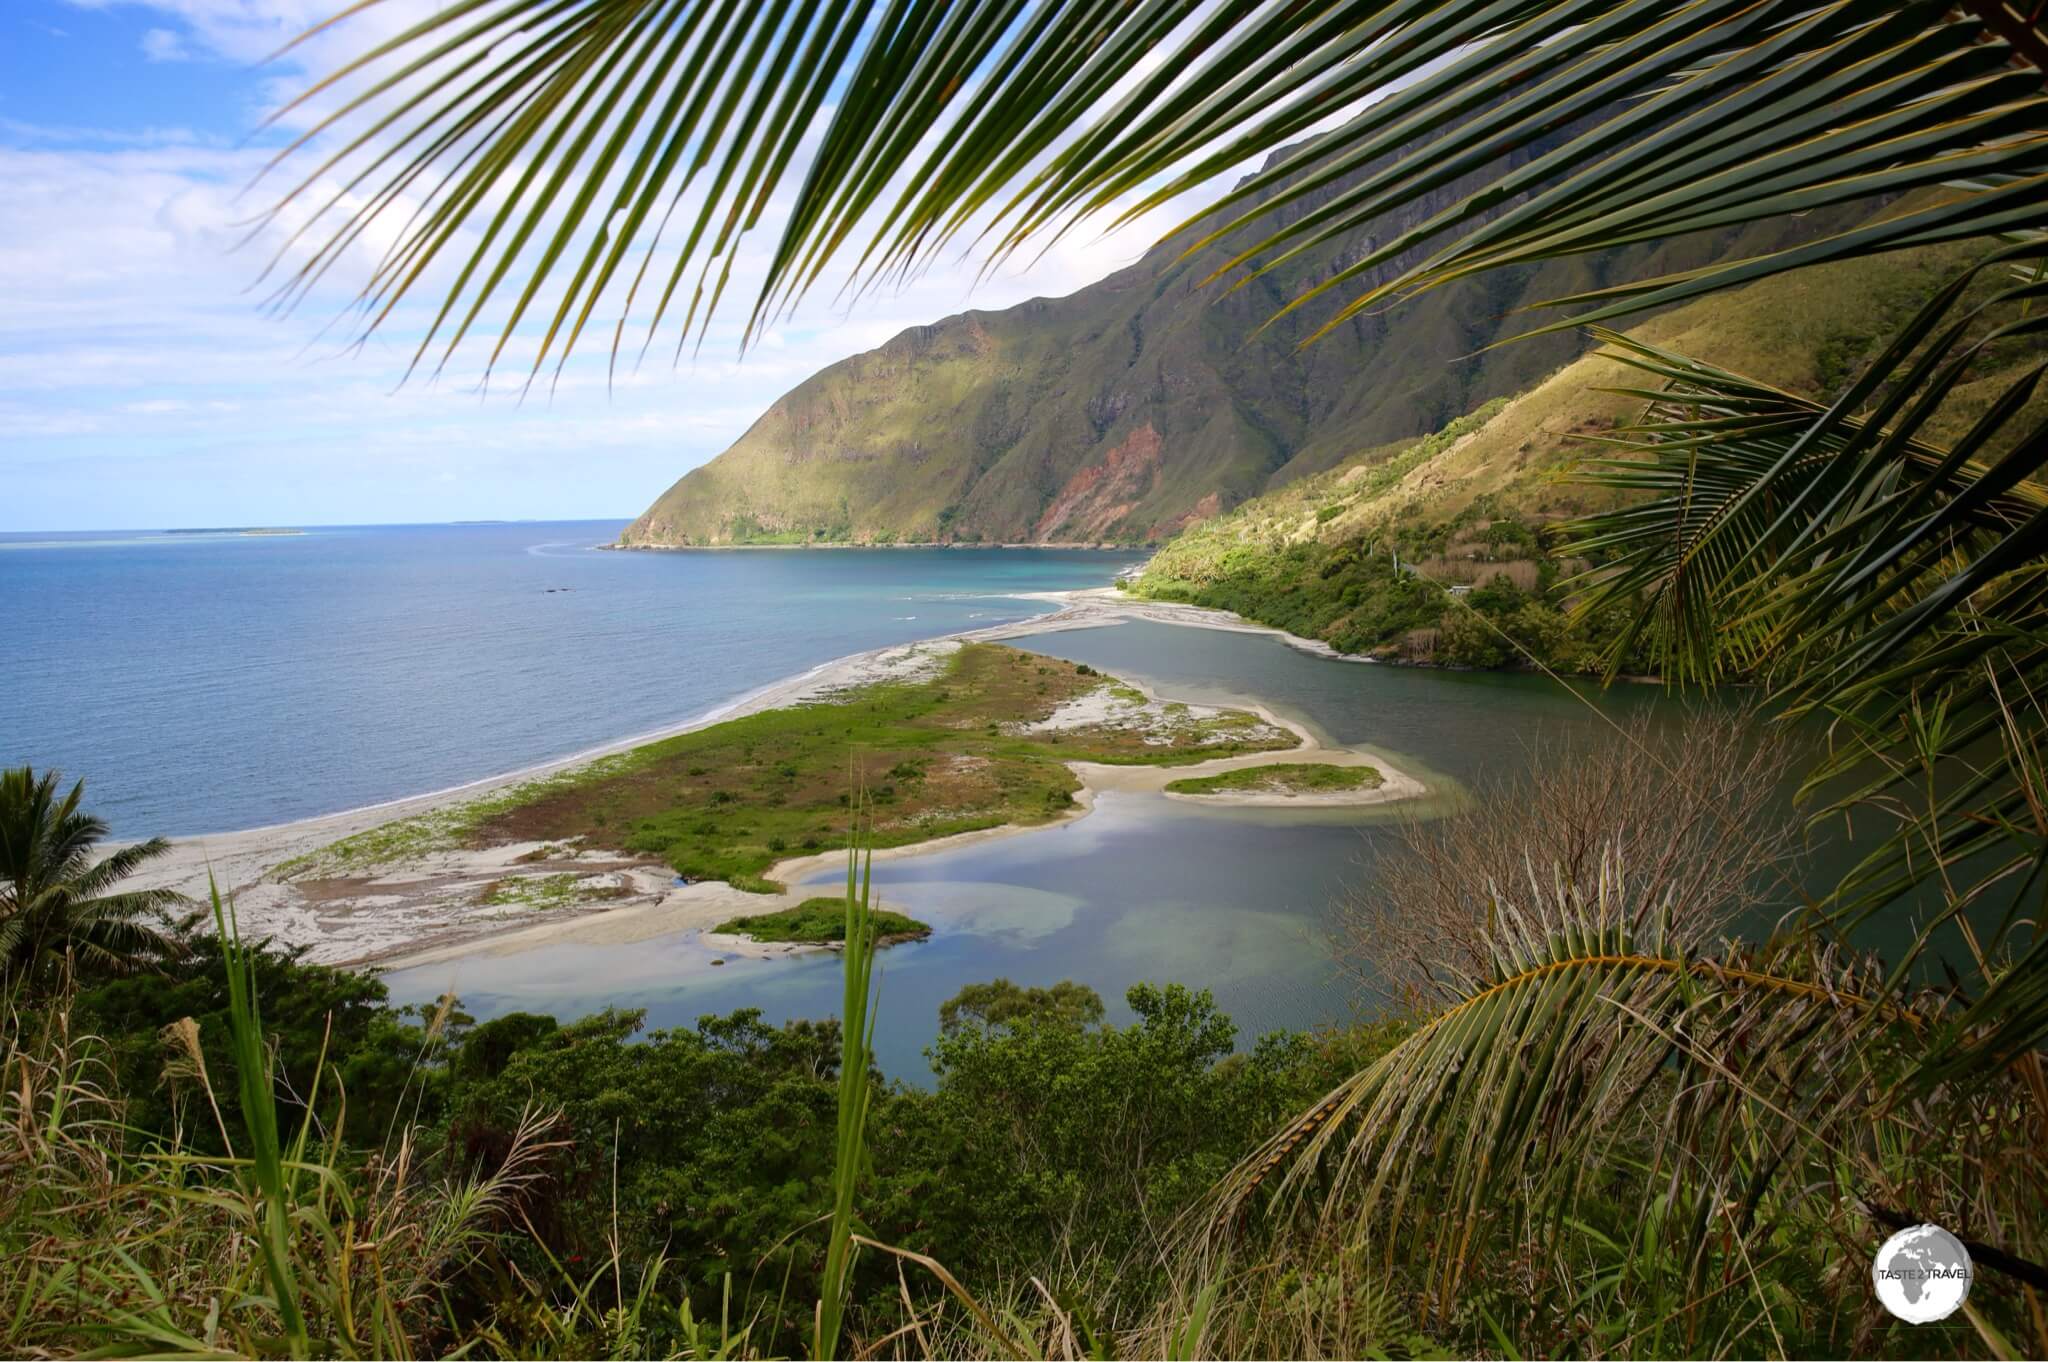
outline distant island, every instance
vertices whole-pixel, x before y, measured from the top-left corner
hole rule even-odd
[[[202,528],[174,528],[163,531],[167,535],[190,536],[222,536],[229,535],[252,536],[294,536],[306,534],[305,530],[297,528],[267,527],[206,527]]]

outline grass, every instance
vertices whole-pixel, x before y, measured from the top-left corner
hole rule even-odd
[[[502,878],[487,886],[480,901],[487,906],[505,906],[547,910],[622,897],[631,892],[626,886],[611,884],[590,885],[589,877],[572,872],[541,875],[518,875]]]
[[[269,874],[278,879],[321,878],[351,874],[412,857],[477,844],[476,828],[489,818],[574,783],[597,778],[628,765],[633,752],[603,757],[576,771],[541,777],[512,786],[491,796],[381,824],[276,865]],[[519,859],[530,862],[561,854],[565,848],[543,845]]]
[[[454,1266],[472,1260],[555,1145],[544,1137],[552,1118],[523,1121],[496,1173],[486,1177],[429,1174],[409,1128],[373,1157],[341,1147],[342,1089],[324,1054],[296,1126],[288,1125],[278,1099],[279,1074],[257,989],[253,956],[238,935],[232,908],[214,888],[209,901],[222,944],[230,1039],[225,1072],[208,1073],[195,1024],[188,1019],[165,1040],[180,1057],[177,1073],[200,1092],[200,1120],[211,1118],[230,1153],[204,1154],[177,1135],[155,1139],[125,1125],[120,1094],[101,1085],[111,1072],[106,1041],[71,1029],[67,998],[59,997],[34,1035],[12,1011],[0,1032],[0,1070],[7,1072],[10,1104],[0,1116],[9,1154],[1,1163],[0,1335],[7,1355],[183,1357],[418,1357],[445,1326],[436,1309]],[[215,1081],[239,1094],[238,1121],[222,1121]],[[445,1008],[426,1035],[431,1048]]]
[[[873,805],[872,845],[899,846],[1008,824],[1033,825],[1066,816],[1078,785],[1066,761],[1176,765],[1296,745],[1296,738],[1235,710],[1206,716],[1146,702],[1142,693],[1089,667],[987,643],[960,646],[929,678],[871,684],[809,703],[749,715],[601,759],[582,769],[531,781],[471,803],[374,828],[278,868],[288,878],[344,875],[433,850],[533,842],[607,848],[660,859],[690,880],[721,880],[754,893],[778,890],[766,873],[784,857],[848,847],[854,814],[849,790],[864,789]],[[1138,719],[1034,733],[1025,731],[1066,703],[1107,686]]]
[[[744,936],[759,942],[814,944],[840,943],[846,939],[845,903],[841,897],[821,896],[808,898],[795,907],[774,913],[736,917],[718,925],[716,932]],[[880,946],[904,940],[929,937],[931,926],[906,916],[877,909],[869,913]]]
[[[859,820],[850,831],[846,882],[841,909],[843,950],[842,963],[841,1055],[837,1101],[832,1214],[828,1231],[825,1271],[815,1317],[812,1356],[821,1359],[839,1356],[838,1344],[855,1256],[855,1198],[861,1171],[869,1163],[868,1120],[873,1091],[872,1010],[874,1002],[873,965],[878,933],[872,898],[872,844],[868,837],[870,805],[864,796],[860,799]]]
[[[1165,788],[1170,793],[1201,795],[1238,791],[1302,793],[1377,789],[1383,782],[1383,775],[1371,766],[1338,766],[1325,763],[1301,763],[1246,767],[1209,776],[1188,778],[1169,782]]]

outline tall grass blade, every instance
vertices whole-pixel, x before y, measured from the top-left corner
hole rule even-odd
[[[821,1297],[815,1317],[813,1356],[823,1359],[837,1356],[848,1282],[854,1259],[854,1196],[866,1159],[866,1123],[871,1094],[869,1057],[872,1034],[872,974],[876,934],[871,911],[872,849],[864,795],[861,816],[856,819],[849,847],[845,899],[845,942],[843,956],[842,1044],[839,1074],[833,1206]]]
[[[291,1357],[310,1357],[311,1347],[291,1261],[287,1174],[279,1134],[270,1054],[263,1038],[259,1004],[256,996],[254,963],[240,941],[232,906],[224,901],[210,873],[208,892],[225,962],[229,993],[231,1040],[243,1113],[250,1140],[249,1166],[262,1202],[256,1239]]]

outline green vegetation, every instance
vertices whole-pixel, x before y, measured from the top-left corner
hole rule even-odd
[[[1067,979],[1049,987],[1023,987],[1004,977],[986,983],[966,985],[953,997],[940,1006],[939,1017],[941,1031],[949,1032],[970,1025],[1014,1027],[1028,1022],[1039,1022],[1077,1031],[1101,1022],[1104,1015],[1103,1001],[1095,991]]]
[[[1169,782],[1164,789],[1172,793],[1198,795],[1235,791],[1314,792],[1376,789],[1384,782],[1381,773],[1371,766],[1341,766],[1325,763],[1297,763],[1247,767],[1208,776],[1186,778]]]
[[[1572,620],[1562,580],[1569,566],[1541,548],[1539,528],[1492,493],[1472,499],[1439,521],[1411,507],[1388,508],[1393,492],[1491,428],[1513,405],[1498,398],[1419,441],[1376,452],[1248,503],[1225,516],[1189,528],[1165,547],[1128,588],[1135,596],[1215,607],[1353,652],[1406,661],[1473,667],[1527,665],[1530,656],[1562,671],[1590,670],[1621,622],[1616,618]]]
[[[295,877],[338,875],[441,847],[535,841],[607,847],[662,859],[681,875],[763,892],[774,889],[765,872],[785,856],[846,847],[855,819],[850,786],[872,802],[874,846],[896,846],[1007,824],[1037,824],[1066,815],[1078,786],[1065,761],[1172,765],[1296,745],[1294,736],[1237,710],[1199,716],[1184,706],[1149,706],[1141,693],[1087,667],[991,644],[969,644],[940,659],[927,679],[876,683],[811,703],[754,714],[660,741],[466,804],[368,830],[278,869]],[[1036,729],[1062,705],[1099,691],[1115,697],[1104,720]],[[501,889],[513,896],[543,894],[543,889],[512,878]]]
[[[556,909],[621,897],[630,891],[625,887],[615,884],[591,884],[589,876],[566,872],[546,875],[514,875],[497,880],[485,888],[482,898],[484,905],[520,907],[541,910]]]
[[[1916,1064],[1950,1002],[1932,993],[1886,1013],[1880,968],[1793,942],[1717,953],[1700,947],[1728,918],[1673,890],[1735,884],[1725,847],[1772,855],[1770,801],[1659,784],[1658,766],[1623,742],[1555,755],[1544,805],[1504,824],[1488,808],[1409,830],[1411,853],[1449,848],[1457,865],[1556,865],[1551,885],[1503,902],[1499,879],[1390,882],[1391,917],[1440,971],[1397,1019],[1262,1037],[1247,1048],[1207,994],[1174,985],[1131,987],[1121,1024],[1084,985],[971,984],[941,1006],[926,1087],[883,1081],[865,1051],[874,951],[888,927],[860,870],[845,895],[804,905],[844,937],[847,1019],[769,1026],[751,1010],[648,1034],[630,1011],[569,1021],[519,1012],[476,1024],[455,1003],[394,1011],[375,980],[240,943],[224,904],[216,931],[142,973],[52,982],[0,1037],[8,1088],[0,1187],[0,1348],[10,1353],[755,1357],[878,1354],[887,1339],[921,1334],[918,1356],[1697,1355],[1755,1333],[1771,1355],[1972,1356],[2036,1337],[2022,1251],[2042,1211],[2032,1087],[2019,1075],[1932,1090],[1907,1109],[1846,1100]],[[1921,1215],[1957,1226],[1979,1246],[1969,1328],[1929,1334],[1872,1319],[1869,1246]],[[1735,725],[1672,734],[1659,750],[1752,789]],[[1497,1138],[1497,1159],[1443,1158],[1444,1135]],[[1738,828],[1643,817],[1726,806]],[[1556,856],[1592,833],[1602,850],[1572,868]],[[1625,843],[1646,879],[1613,863]]]
[[[842,943],[845,939],[844,900],[833,897],[811,897],[794,907],[773,913],[737,917],[717,925],[716,932],[744,936],[760,942],[787,942],[809,944]],[[875,909],[869,914],[878,936],[878,945],[930,936],[931,926],[901,914]]]
[[[61,795],[59,773],[25,767],[0,770],[0,978],[11,984],[44,983],[75,961],[98,972],[120,972],[142,967],[172,946],[172,911],[180,900],[166,891],[121,889],[122,881],[170,848],[163,838],[153,838],[96,859],[95,848],[107,835],[106,822],[81,810],[83,780]]]
[[[1243,533],[1246,521],[1234,517],[1197,528],[1163,549],[1129,590],[1136,596],[1227,609],[1255,621],[1328,642],[1341,651],[1409,662],[1480,668],[1542,664],[1564,672],[1596,671],[1603,663],[1603,650],[1627,621],[1624,604],[1591,616],[1575,616],[1565,578],[1568,565],[1536,546],[1535,526],[1499,513],[1492,498],[1481,498],[1446,522],[1403,521],[1372,534],[1277,540]],[[1256,501],[1238,514],[1247,518],[1268,508]]]
[[[1083,987],[974,986],[946,1004],[928,1087],[885,1082],[868,1067],[859,1012],[885,916],[868,911],[865,879],[848,899],[821,899],[841,919],[852,1020],[767,1025],[752,1011],[645,1034],[637,1013],[606,1013],[574,1022],[516,1012],[478,1025],[454,1007],[390,1010],[376,981],[237,942],[231,923],[158,971],[45,996],[0,1038],[10,1091],[0,1175],[0,1350],[32,1355],[102,1349],[306,1356],[846,1355],[905,1325],[905,1283],[923,1315],[941,1296],[922,1270],[900,1280],[893,1252],[930,1253],[995,1309],[1015,1262],[1053,1263],[1070,1244],[1086,1254],[1048,1278],[1090,1328],[1109,1329],[1168,1282],[1164,1269],[1124,1260],[1280,1116],[1402,1034],[1400,1026],[1271,1036],[1235,1054],[1236,1029],[1206,995],[1173,986],[1132,988],[1129,1025],[1104,1025],[1102,1000]],[[993,1326],[946,1323],[947,1351],[1011,1353],[1048,1323],[1021,1297],[1022,1315]]]
[[[1166,6],[1012,8],[910,0],[877,25],[860,6],[657,11],[517,0],[508,7],[449,6],[344,71],[346,96],[301,141],[342,147],[279,210],[317,225],[330,169],[364,190],[315,228],[283,298],[317,281],[449,149],[449,177],[393,235],[361,299],[373,329],[436,264],[453,287],[420,357],[489,317],[507,339],[553,317],[529,372],[558,364],[700,170],[718,164],[662,288],[628,290],[688,337],[725,295],[697,298],[781,186],[799,185],[751,315],[756,335],[847,252],[859,288],[909,276],[972,229],[999,260],[1106,212],[1138,185],[1167,200],[1271,158],[1167,236],[1154,267],[1112,281],[1124,303],[1054,337],[1089,381],[1052,393],[974,317],[903,342],[839,390],[799,390],[726,485],[697,484],[710,521],[779,534],[837,524],[775,479],[855,486],[884,532],[942,504],[947,522],[1148,535],[1305,467],[1304,423],[1417,387],[1411,360],[1478,349],[1462,317],[1509,318],[1549,338],[1760,281],[1804,283],[1816,261],[1890,263],[1909,243],[2002,241],[1875,349],[1852,335],[1812,352],[1821,395],[1636,335],[1630,427],[1594,424],[1630,456],[1600,487],[1645,501],[1564,530],[1598,568],[1587,603],[1624,612],[1625,627],[1574,641],[1616,672],[1647,648],[1681,678],[1751,677],[1779,709],[1829,722],[1833,741],[1807,786],[1884,828],[1869,861],[1819,902],[1792,902],[1764,941],[1730,940],[1732,889],[1776,870],[1743,826],[1707,876],[1628,848],[1673,843],[1668,802],[1631,805],[1591,786],[1593,819],[1529,823],[1496,808],[1465,838],[1408,844],[1437,907],[1408,1021],[1227,1054],[1234,1030],[1199,993],[1133,988],[1134,1026],[1071,1026],[1052,1008],[940,1035],[933,1093],[890,1102],[863,1062],[873,959],[850,873],[843,1034],[728,1019],[628,1046],[625,1017],[561,1028],[527,1018],[496,1038],[497,1075],[452,1066],[442,1100],[466,1103],[440,1148],[483,1189],[470,1199],[353,1195],[407,1157],[306,1160],[308,1120],[285,1156],[253,977],[225,947],[245,1136],[234,1159],[164,1155],[205,1112],[127,1164],[118,1119],[96,1127],[62,1012],[7,1058],[12,1109],[0,1278],[15,1351],[755,1353],[982,1355],[2023,1355],[2048,1351],[2042,1195],[2048,945],[2038,927],[2048,843],[2048,597],[2041,574],[2048,437],[2036,400],[2044,29],[2015,6],[1746,5],[1733,17],[1661,3],[1220,8],[1189,24]],[[1320,500],[1304,521],[1360,551],[1516,547],[1535,576],[1485,570],[1474,588],[1551,591],[1519,507],[1427,504],[1445,448],[1388,489],[1414,511],[1375,546]],[[1944,1330],[1903,1329],[1871,1305],[1868,1252],[1883,1231],[1925,1220],[1960,1227],[1979,1258],[1967,1309]],[[1364,636],[1402,624],[1401,571],[1298,610]],[[1501,593],[1439,627],[1461,651],[1549,601]],[[534,1094],[562,1107],[562,1178],[528,1177]],[[1432,382],[1401,440],[1494,393],[1490,353],[1462,394]],[[1880,913],[1903,925],[1900,957],[1866,957],[1852,929]],[[971,383],[908,362],[936,342],[989,366]],[[738,1332],[696,1323],[747,1264]],[[1221,276],[1242,285],[1175,317],[1146,308]],[[932,387],[913,420],[890,429],[889,380]],[[692,535],[686,504],[643,521],[646,539]],[[433,60],[463,73],[422,96],[404,75]],[[523,21],[556,25],[512,57],[495,56]],[[1345,1076],[1306,1101],[1293,1089],[1335,1060]],[[1245,588],[1268,599],[1300,591],[1298,569]],[[710,50],[762,54],[738,82]],[[660,1294],[670,1251],[688,1301]],[[967,457],[923,439],[967,429]],[[1348,114],[1289,146],[1324,109]]]

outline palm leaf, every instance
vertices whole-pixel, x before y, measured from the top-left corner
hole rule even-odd
[[[2040,760],[2048,722],[2040,700],[2048,668],[2048,583],[2039,566],[2048,543],[2048,428],[2032,406],[2042,373],[2039,265],[2048,245],[2032,238],[1992,253],[1933,297],[1843,394],[1825,405],[1608,332],[1609,355],[1655,380],[1643,418],[1604,441],[1629,456],[1595,462],[1585,476],[1636,499],[1565,528],[1565,542],[1599,564],[1582,580],[1584,610],[1629,600],[1642,606],[1624,647],[1644,638],[1674,680],[1756,676],[1787,712],[1827,717],[1832,743],[1805,783],[1819,822],[1876,814],[1885,834],[1836,889],[1829,913],[1845,929],[1932,883],[1943,901],[1897,968],[1914,968],[1935,928],[1965,917],[1987,990],[1950,1046],[1929,1057],[1928,1075],[1955,1076],[1959,1066],[1998,1066],[2048,1036],[2048,956],[2022,937],[2048,852],[2048,769]],[[1998,361],[1996,391],[1961,438],[1943,444],[1928,432],[1960,388]]]
[[[1375,232],[1368,250],[1296,291],[1283,312],[1329,296],[1317,334],[1366,309],[1490,270],[1943,186],[1950,194],[1781,251],[1565,299],[1582,310],[1536,330],[1610,319],[1809,264],[2033,225],[2048,202],[2048,113],[2035,28],[1996,7],[1763,0],[1497,0],[1470,6],[1418,0],[1200,6],[1180,0],[1026,6],[1019,0],[462,0],[369,50],[292,107],[350,88],[284,155],[334,148],[282,193],[276,216],[296,215],[280,303],[301,298],[377,222],[395,230],[357,301],[366,330],[386,320],[444,258],[453,277],[413,359],[443,365],[478,327],[494,330],[493,365],[523,324],[538,328],[529,376],[569,353],[597,314],[614,310],[614,363],[636,312],[649,339],[681,310],[680,345],[703,333],[729,282],[739,246],[786,190],[792,195],[749,315],[752,335],[845,259],[859,288],[906,276],[967,235],[995,262],[1096,219],[1116,224],[1219,186],[1249,162],[1265,163],[1167,234],[1191,250],[1222,241],[1239,286],[1343,234]],[[1478,181],[1399,231],[1377,231],[1386,216]]]
[[[1689,1188],[1696,1273],[1707,1266],[1710,1221],[1726,1216],[1743,1233],[1772,1189],[1845,1160],[1857,1123],[1868,1121],[1871,1097],[1901,1065],[1900,1052],[1941,1022],[1938,999],[1907,1004],[1870,963],[1840,959],[1805,942],[1755,952],[1687,953],[1662,929],[1669,913],[1643,921],[1612,858],[1592,891],[1536,879],[1512,898],[1497,891],[1486,942],[1491,971],[1464,980],[1461,994],[1385,1056],[1280,1130],[1227,1177],[1184,1228],[1215,1249],[1260,1221],[1345,1237],[1349,1226],[1374,1225],[1382,1236],[1416,1216],[1430,1221],[1423,1252],[1447,1298],[1496,1222],[1562,1221],[1619,1167],[1647,1160],[1637,1185],[1659,1192],[1673,1179]]]

